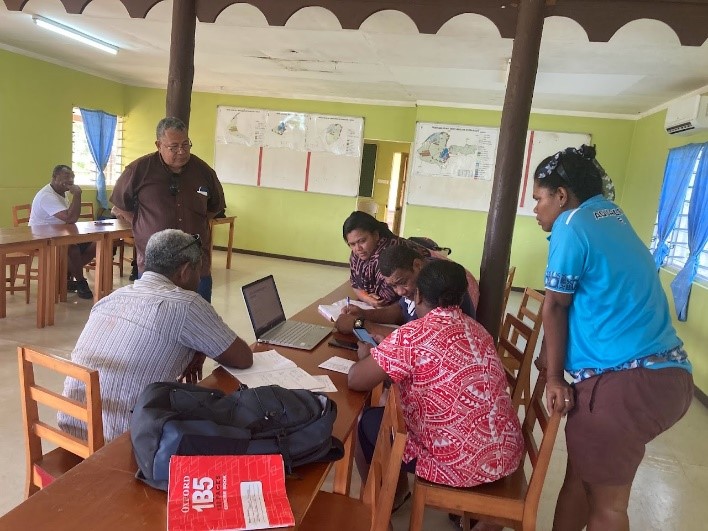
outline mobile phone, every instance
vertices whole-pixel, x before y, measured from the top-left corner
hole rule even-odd
[[[370,334],[366,329],[362,328],[354,328],[353,331],[354,335],[360,340],[373,346],[377,346],[378,344],[374,338]]]
[[[348,349],[350,350],[357,351],[359,346],[353,342],[343,341],[333,338],[327,343],[331,346]]]

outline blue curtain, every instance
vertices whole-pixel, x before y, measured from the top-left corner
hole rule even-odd
[[[81,113],[89,149],[97,168],[96,184],[98,201],[105,210],[109,207],[107,196],[104,170],[105,170],[110,155],[118,117],[101,111],[89,110],[81,108]]]
[[[659,201],[657,228],[657,245],[653,254],[657,269],[663,264],[669,253],[669,248],[666,240],[674,228],[677,218],[681,211],[694,166],[698,156],[703,148],[703,144],[690,144],[682,147],[671,149],[668,155],[663,183]]]
[[[678,321],[687,321],[688,305],[692,283],[697,273],[700,256],[708,239],[708,143],[702,145],[703,151],[696,174],[689,206],[688,221],[688,241],[689,255],[683,268],[678,274],[671,284]]]

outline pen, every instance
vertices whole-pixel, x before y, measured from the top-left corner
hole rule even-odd
[[[346,306],[348,307],[350,304],[350,298],[348,295],[346,298]]]

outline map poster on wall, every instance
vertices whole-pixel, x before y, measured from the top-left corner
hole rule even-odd
[[[364,119],[360,117],[339,116],[270,110],[217,106],[215,138],[214,167],[221,182],[268,188],[273,188],[348,196],[356,196],[358,192],[363,144]]]
[[[363,133],[363,119],[354,117],[342,117],[318,115],[310,115],[307,127],[306,144],[308,151],[329,153],[346,156],[361,157],[361,140]]]
[[[446,177],[492,181],[499,131],[495,128],[489,128],[459,125],[421,123],[417,123],[416,138],[413,153],[412,175],[424,177]]]
[[[262,147],[266,127],[267,111],[258,109],[246,109],[223,107],[219,108],[224,110],[217,113],[216,140],[216,144],[238,144],[250,147]]]
[[[492,128],[443,124],[418,123],[412,153],[406,203],[410,204],[469,210],[488,211],[492,192],[499,128]],[[544,158],[570,146],[577,147],[584,143],[589,144],[591,140],[590,134],[580,133],[537,131],[528,131],[524,159],[524,166],[519,189],[519,202],[517,206],[517,215],[533,216],[534,202],[533,197],[533,171]]]
[[[267,114],[264,141],[264,147],[275,148],[286,148],[297,151],[306,151],[305,143],[306,133],[306,115],[302,113],[296,113],[272,111],[268,111]]]

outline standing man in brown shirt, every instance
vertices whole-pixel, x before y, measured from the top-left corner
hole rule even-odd
[[[132,223],[139,271],[141,275],[144,267],[144,253],[147,242],[152,234],[168,228],[179,229],[187,233],[199,235],[204,249],[211,248],[211,236],[210,220],[225,207],[223,188],[214,171],[206,162],[191,154],[192,143],[189,138],[186,125],[177,118],[169,117],[161,120],[156,127],[156,152],[141,157],[128,165],[116,183],[110,200],[115,205],[112,212]],[[207,253],[203,258],[199,287],[197,292],[210,302],[212,289],[211,256]]]

